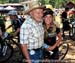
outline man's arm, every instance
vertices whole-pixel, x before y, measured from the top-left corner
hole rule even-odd
[[[25,58],[27,59],[26,62],[31,63],[31,62],[28,52],[27,45],[25,44],[21,44],[21,49]]]
[[[20,28],[16,28],[18,29],[14,32],[13,36],[15,36],[20,32]]]
[[[27,63],[31,63],[31,60],[29,54],[28,47],[27,46],[29,42],[29,36],[31,32],[30,33],[31,30],[27,24],[23,24],[20,29],[20,39],[21,49],[25,58],[26,58]]]
[[[57,36],[58,36],[58,40],[56,40],[56,43],[52,46],[51,46],[47,49],[48,51],[52,50],[58,46],[62,43],[62,36],[60,31]]]

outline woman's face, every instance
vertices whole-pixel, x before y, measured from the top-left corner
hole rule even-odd
[[[53,16],[49,14],[44,17],[45,24],[47,24],[47,25],[51,23],[53,20]]]

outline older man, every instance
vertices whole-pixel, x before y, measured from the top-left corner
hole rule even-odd
[[[44,6],[41,6],[39,2],[35,1],[31,1],[30,5],[29,3],[29,9],[24,13],[28,14],[28,16],[25,21],[21,27],[20,32],[20,42],[22,51],[24,55],[27,60],[28,63],[39,63],[38,60],[40,60],[42,53],[41,47],[42,47],[44,40],[43,42],[44,38],[43,40],[44,36],[44,32],[42,24],[43,10]]]

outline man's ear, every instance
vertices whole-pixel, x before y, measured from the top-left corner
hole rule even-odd
[[[29,12],[29,16],[30,15],[33,13]]]
[[[32,12],[30,12],[29,13],[32,17]]]

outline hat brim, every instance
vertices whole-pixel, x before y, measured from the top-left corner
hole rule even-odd
[[[25,11],[24,14],[29,14],[29,12],[33,11],[31,10],[40,9],[44,9],[46,7],[44,6],[39,6],[41,7],[37,7],[31,8]]]

